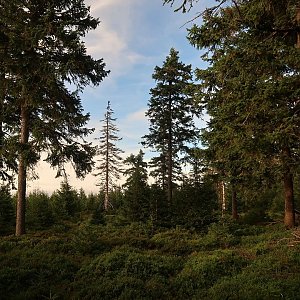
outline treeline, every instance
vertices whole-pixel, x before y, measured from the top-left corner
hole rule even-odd
[[[34,191],[27,196],[26,203],[26,225],[29,232],[47,229],[58,226],[65,226],[68,222],[75,223],[87,222],[93,225],[125,226],[134,223],[142,223],[155,229],[164,228],[183,228],[202,232],[206,232],[210,224],[231,218],[232,202],[233,191],[226,188],[226,206],[223,208],[221,188],[209,174],[200,184],[196,185],[191,181],[187,180],[173,189],[173,203],[169,207],[164,190],[156,184],[140,186],[140,182],[129,179],[123,187],[116,187],[109,193],[110,205],[108,210],[104,210],[105,192],[86,194],[83,189],[77,190],[66,182],[62,182],[60,189],[50,194],[39,191]],[[276,222],[281,223],[284,210],[282,199],[282,187],[278,184],[271,187],[256,189],[252,187],[239,191],[238,196],[239,223],[248,224],[266,224]],[[15,229],[15,216],[17,196],[11,194],[8,188],[2,187],[0,193],[0,235],[6,235],[13,234]],[[300,189],[296,189],[296,195],[300,196]]]
[[[110,206],[108,210],[104,210],[105,193],[101,192],[98,194],[86,194],[82,189],[78,191],[72,187],[67,182],[63,182],[60,189],[50,194],[39,191],[32,192],[27,196],[26,203],[26,224],[29,231],[46,229],[67,222],[78,222],[87,221],[93,224],[105,225],[107,222],[111,224],[122,225],[139,222],[156,227],[174,227],[180,225],[187,228],[205,229],[209,224],[217,219],[216,211],[218,206],[217,197],[214,191],[213,183],[209,181],[197,187],[187,184],[177,189],[174,195],[174,203],[172,207],[167,207],[164,197],[164,191],[156,185],[146,185],[143,189],[139,188],[138,193],[132,191],[137,187],[133,184],[127,184],[126,188],[116,187],[110,194]],[[4,235],[13,233],[15,224],[15,207],[17,199],[16,195],[12,195],[7,188],[1,188],[0,219],[0,233]]]

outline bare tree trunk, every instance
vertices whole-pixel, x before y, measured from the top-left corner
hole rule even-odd
[[[2,150],[4,142],[3,121],[4,123],[4,102],[6,94],[5,72],[4,68],[1,66],[0,75],[0,150]],[[2,157],[0,157],[0,166],[1,170],[3,168],[5,163],[4,162]],[[4,57],[6,50],[6,49],[4,46],[3,53],[0,53],[0,55],[3,55]],[[3,61],[1,61],[1,63],[2,65]]]
[[[4,133],[3,132],[3,117],[4,113],[3,111],[5,95],[5,78],[4,71],[1,70],[0,77],[0,115],[0,150],[2,150],[3,144]],[[3,162],[1,156],[0,159],[0,168],[3,168]]]
[[[173,197],[172,188],[173,188],[172,185],[173,170],[172,169],[172,150],[168,149],[168,170],[167,187],[167,194],[168,204],[171,208],[172,202],[172,195]]]
[[[225,185],[224,181],[221,181],[220,184],[220,196],[221,208],[221,212],[222,218],[225,214],[226,210],[226,204],[225,189]]]
[[[170,208],[172,204],[173,192],[173,154],[173,148],[172,150],[173,142],[173,138],[172,119],[172,103],[171,94],[169,97],[168,109],[169,113],[168,128],[168,147],[167,151],[168,167],[168,171],[167,188],[168,188],[167,192],[168,204]]]
[[[26,199],[26,180],[27,162],[26,155],[24,152],[24,147],[28,144],[29,134],[29,116],[28,111],[26,105],[22,104],[21,106],[20,125],[21,123],[20,143],[22,148],[19,154],[18,178],[17,204],[16,215],[16,236],[21,236],[19,235],[25,234],[25,221]]]
[[[105,188],[104,205],[104,209],[106,212],[109,208],[109,119],[107,114],[106,119],[106,168],[105,173],[106,171],[105,178]],[[109,106],[109,103],[108,104]]]
[[[293,228],[295,225],[295,217],[294,196],[293,179],[293,175],[291,172],[290,168],[287,164],[285,167],[285,171],[283,176],[284,188],[285,209],[284,223],[287,228]],[[287,146],[283,151],[283,156],[284,154],[285,159],[289,159],[291,156],[290,150]]]
[[[235,221],[236,220],[239,218],[237,206],[237,195],[236,188],[234,184],[232,184],[232,217]]]
[[[285,226],[289,228],[293,228],[295,225],[295,219],[294,202],[293,183],[293,178],[292,174],[288,173],[284,173],[284,185],[285,205],[285,213],[284,222]]]
[[[299,28],[300,24],[300,8],[297,8],[296,11],[296,20]],[[299,48],[300,48],[300,31],[298,28],[297,34],[297,38],[296,47]]]

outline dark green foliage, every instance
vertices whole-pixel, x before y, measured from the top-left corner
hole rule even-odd
[[[123,162],[130,167],[123,173],[127,177],[126,182],[123,187],[125,188],[124,197],[124,204],[123,208],[125,216],[131,221],[139,221],[146,222],[150,217],[150,202],[148,180],[147,168],[147,164],[143,161],[143,157],[144,153],[140,150],[139,154],[135,155],[132,154]]]
[[[25,220],[26,174],[29,167],[33,166],[39,161],[41,152],[46,152],[48,156],[45,160],[58,170],[58,177],[65,172],[64,166],[66,162],[71,161],[77,176],[82,178],[91,171],[94,163],[92,159],[96,149],[89,143],[84,138],[94,130],[86,127],[89,117],[83,110],[79,93],[88,84],[98,85],[108,74],[102,59],[96,61],[87,53],[85,45],[82,39],[91,29],[96,29],[99,23],[98,19],[93,18],[82,0],[76,1],[64,0],[57,2],[51,0],[43,1],[2,1],[0,9],[1,62],[0,75],[1,88],[0,103],[1,116],[0,123],[0,150],[1,158],[0,165],[2,178],[8,168],[18,172],[18,195],[16,219],[16,235],[25,234]]]
[[[204,255],[202,253],[191,255],[188,259],[183,268],[176,278],[174,284],[178,293],[178,299],[187,299],[196,294],[197,295],[205,294],[206,290],[212,286],[222,278],[234,276],[240,272],[242,268],[247,265],[247,259],[243,258],[231,251],[216,251],[212,254]]]
[[[288,249],[284,247],[276,249],[272,254],[266,254],[261,256],[239,274],[232,278],[224,278],[216,285],[209,289],[207,297],[211,299],[222,299],[226,298],[233,299],[283,299],[299,299],[300,278],[299,273],[296,269],[299,262],[299,256],[296,249]]]
[[[145,115],[149,118],[150,124],[149,133],[143,137],[143,145],[150,147],[159,154],[158,156],[152,159],[152,166],[155,172],[149,175],[155,175],[157,181],[166,192],[168,203],[170,206],[172,202],[172,192],[179,173],[180,175],[179,153],[185,153],[188,144],[196,140],[197,136],[197,130],[194,123],[194,117],[196,112],[195,105],[191,90],[192,85],[192,72],[191,65],[186,65],[180,61],[178,52],[173,47],[169,54],[161,67],[156,66],[152,77],[156,82],[156,86],[150,90],[151,97],[148,104],[148,109]]]
[[[94,210],[92,214],[91,220],[91,224],[100,225],[100,224],[103,225],[105,224],[104,212],[105,213],[102,203],[100,205],[98,204],[96,208]]]
[[[121,227],[92,225],[87,222],[65,226],[63,232],[58,232],[56,229],[29,234],[20,238],[12,236],[0,238],[0,294],[3,299],[42,299],[46,298],[69,299],[219,299],[262,299],[280,299],[282,293],[286,299],[298,299],[299,284],[300,246],[289,232],[280,226],[246,226],[224,220],[218,224],[210,226],[208,234],[201,234],[187,230],[179,229],[154,231],[149,225],[133,224]],[[220,250],[220,246],[227,249]]]
[[[99,194],[94,194],[92,193],[88,195],[84,197],[86,197],[86,201],[84,206],[86,210],[86,211],[90,212],[95,210],[98,206],[99,208],[100,196]]]
[[[216,192],[213,183],[208,180],[205,181],[196,185],[187,182],[185,183],[177,189],[174,193],[174,204],[173,208],[174,212],[173,220],[175,224],[184,226],[188,228],[205,229],[207,225],[215,221],[216,213],[218,209],[218,200]]]
[[[54,220],[53,209],[51,205],[50,198],[47,194],[40,192],[35,192],[31,193],[27,198],[27,207],[26,211],[27,221],[30,228],[42,229],[45,228],[49,227],[54,224]]]
[[[166,278],[175,274],[180,265],[180,259],[141,253],[133,248],[123,247],[97,257],[88,265],[80,270],[78,274],[80,281],[84,284],[88,279],[94,283],[88,288],[83,288],[82,295],[87,299],[101,298],[102,299],[131,299],[126,297],[141,298],[164,297],[164,290],[157,291],[157,285],[166,288],[167,283]]]
[[[170,226],[171,220],[170,215],[171,213],[168,204],[166,194],[162,187],[160,185],[156,184],[152,184],[150,187],[150,203],[151,215],[151,219],[153,223],[159,226],[166,227]]]
[[[297,299],[297,292],[299,288],[299,269],[300,265],[299,246],[287,247],[289,233],[278,227],[269,227],[241,226],[235,223],[224,223],[213,226],[207,235],[201,235],[185,230],[175,230],[159,232],[149,236],[150,232],[145,226],[133,226],[118,228],[86,225],[74,226],[67,232],[62,234],[47,232],[22,238],[9,237],[0,239],[0,293],[6,299],[37,299],[55,297],[62,299],[190,299],[221,299],[225,296],[234,299],[259,299],[260,295],[265,299],[278,299],[281,293],[287,299]],[[236,240],[227,244],[227,250],[218,250],[220,238],[230,231]],[[144,239],[143,244],[136,241]]]
[[[191,44],[200,49],[205,49],[206,53],[202,57],[210,65],[204,70],[197,70],[197,76],[200,81],[202,96],[201,100],[211,117],[208,128],[202,137],[207,144],[210,158],[213,167],[232,185],[251,185],[255,182],[265,184],[272,184],[274,180],[283,181],[285,190],[284,196],[285,204],[285,224],[290,227],[294,227],[294,217],[293,176],[295,172],[295,168],[299,163],[299,138],[300,120],[298,111],[300,58],[295,31],[298,25],[296,20],[298,1],[281,2],[277,1],[233,1],[222,1],[223,5],[207,9],[203,15],[203,25],[195,25],[190,29],[188,38]]]
[[[72,188],[67,181],[65,181],[61,183],[61,189],[52,194],[51,199],[51,201],[55,218],[58,222],[61,218],[71,218],[77,216],[80,212],[81,211],[80,202],[77,191]]]
[[[11,233],[13,228],[15,216],[15,211],[13,199],[9,190],[7,186],[1,186],[0,189],[0,235],[4,234]]]

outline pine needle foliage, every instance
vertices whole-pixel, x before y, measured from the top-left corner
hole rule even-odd
[[[202,58],[210,65],[204,70],[197,70],[197,77],[201,83],[203,96],[202,101],[211,117],[208,127],[203,136],[208,146],[213,164],[226,176],[228,181],[235,186],[253,181],[272,184],[272,180],[281,181],[283,186],[285,207],[285,225],[292,228],[295,222],[294,209],[294,175],[299,164],[300,128],[299,102],[300,96],[299,82],[300,74],[300,47],[299,22],[300,18],[299,1],[278,1],[274,0],[254,1],[242,1],[219,1],[219,5],[207,9],[203,14],[203,24],[193,26],[189,31],[188,37],[191,44],[198,48],[206,51]]]
[[[143,136],[143,145],[151,148],[159,154],[157,157],[153,158],[152,163],[156,170],[156,174],[161,177],[161,183],[166,192],[169,205],[172,203],[172,191],[176,180],[176,176],[180,171],[180,167],[178,163],[178,157],[179,153],[185,153],[187,149],[187,144],[195,141],[197,134],[197,130],[194,123],[195,110],[194,109],[194,101],[192,91],[192,70],[191,65],[187,65],[180,61],[179,52],[172,48],[162,67],[156,66],[152,76],[156,83],[156,86],[150,90],[151,97],[148,104],[148,108],[146,115],[150,122],[149,134]]]
[[[26,1],[13,0],[0,2],[1,69],[0,78],[1,83],[0,108],[2,112],[0,122],[0,147],[2,175],[5,177],[7,167],[18,173],[18,191],[16,235],[25,234],[25,213],[26,177],[28,169],[39,161],[41,152],[45,151],[48,155],[46,159],[52,166],[58,169],[58,176],[62,174],[66,162],[71,161],[78,177],[82,177],[92,170],[94,149],[84,138],[93,131],[85,126],[89,119],[89,114],[84,114],[79,94],[87,84],[98,85],[108,74],[102,59],[96,61],[87,53],[85,45],[82,39],[88,31],[96,29],[100,21],[92,17],[83,0],[41,1],[30,0]],[[75,86],[75,90],[71,91],[65,83]],[[11,163],[15,160],[17,164]]]

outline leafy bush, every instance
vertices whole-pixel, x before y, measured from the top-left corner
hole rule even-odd
[[[163,292],[158,290],[156,286],[163,286],[166,290],[170,278],[175,275],[177,271],[181,268],[181,260],[177,258],[142,253],[136,249],[125,246],[114,250],[110,253],[106,253],[97,257],[88,265],[82,268],[76,278],[80,280],[80,284],[84,287],[87,281],[92,281],[94,284],[87,289],[83,288],[84,292],[82,295],[84,295],[83,299],[95,299],[95,294],[100,299],[145,299],[153,299],[154,295],[156,297],[163,296]],[[147,285],[147,291],[145,288]]]
[[[300,244],[295,242],[291,248],[291,234],[281,226],[252,226],[224,221],[210,227],[206,235],[180,228],[170,230],[162,229],[156,232],[150,224],[133,223],[123,227],[112,225],[91,225],[88,218],[85,222],[77,223],[66,221],[49,229],[19,237],[11,236],[0,237],[0,291],[1,299],[110,299],[229,299],[278,299],[282,296],[286,299],[298,299],[300,286]],[[220,241],[220,235],[227,238]]]
[[[192,254],[185,264],[183,269],[179,275],[175,278],[173,283],[181,298],[188,298],[202,290],[204,290],[215,284],[219,280],[225,276],[232,276],[240,272],[248,263],[246,259],[236,254],[232,251],[226,250],[221,251],[216,251],[211,254],[204,252]]]
[[[185,229],[174,229],[162,232],[161,232],[154,235],[151,240],[155,245],[158,249],[164,253],[170,253],[178,255],[184,255],[193,252],[195,246],[199,241],[199,237],[197,234]]]
[[[200,242],[204,248],[205,249],[210,249],[221,248],[225,249],[235,245],[238,243],[240,238],[234,234],[235,226],[236,226],[234,223],[226,221],[221,221],[218,223],[214,223],[208,227],[208,233],[204,236]]]
[[[233,277],[224,278],[208,290],[207,299],[249,299],[298,299],[299,297],[300,282],[299,265],[299,249],[289,249],[285,247],[273,249],[273,252],[261,256],[250,264],[240,273]]]

